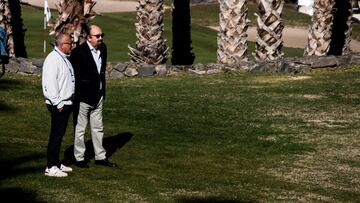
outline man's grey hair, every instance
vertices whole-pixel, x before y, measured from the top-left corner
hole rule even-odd
[[[67,36],[72,37],[67,33],[61,33],[57,35],[55,41],[55,46],[58,46],[64,43],[64,39],[66,35]]]

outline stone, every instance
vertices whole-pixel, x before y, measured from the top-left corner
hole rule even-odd
[[[311,66],[311,68],[320,68],[333,67],[337,66],[338,62],[338,59],[334,56],[324,56],[320,57],[316,60],[314,60]]]
[[[5,68],[7,72],[17,73],[18,72],[20,67],[20,63],[14,60],[10,60],[8,64],[5,65]]]
[[[154,76],[156,71],[155,70],[155,65],[147,64],[140,64],[140,66],[138,68],[138,76],[143,76],[141,77],[148,76]]]
[[[133,77],[138,75],[138,71],[134,68],[133,67],[129,67],[125,70],[124,74],[129,77]]]
[[[126,70],[127,64],[125,63],[116,63],[114,64],[113,65],[113,69],[115,69],[120,72],[124,72]]]
[[[118,62],[108,64],[106,73],[106,77],[121,78],[126,76],[130,77],[141,76],[169,76],[185,74],[194,74],[198,75],[209,74],[232,71],[267,72],[276,72],[295,73],[313,69],[331,67],[345,67],[354,64],[360,64],[360,54],[351,54],[353,55],[341,56],[320,56],[288,57],[275,61],[244,61],[237,64],[218,64],[214,63],[204,64],[180,65],[165,65],[167,64],[155,65],[139,64],[128,62],[124,63]],[[10,58],[9,63],[5,64],[5,72],[10,72],[24,74],[30,74],[41,75],[43,60],[44,59]]]
[[[44,59],[30,59],[31,63],[38,68],[42,69],[43,63],[44,63]]]
[[[20,72],[29,74],[33,74],[37,68],[37,67],[33,65],[31,61],[27,61],[23,60],[20,63],[19,73]]]
[[[166,65],[167,64],[162,64],[160,65],[156,65],[155,68],[155,74],[158,76],[166,76],[168,72]]]
[[[352,55],[351,58],[350,63],[353,64],[360,64],[360,55]]]
[[[109,73],[108,77],[113,78],[121,78],[125,77],[124,73],[121,72],[116,69],[114,69]]]

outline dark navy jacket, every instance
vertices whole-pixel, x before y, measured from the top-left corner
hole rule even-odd
[[[83,102],[93,106],[97,105],[102,95],[105,99],[105,86],[106,88],[105,79],[105,75],[107,59],[107,52],[106,45],[102,44],[99,49],[101,53],[100,56],[102,59],[102,64],[101,69],[99,74],[97,67],[92,55],[90,48],[86,42],[85,42],[72,50],[70,58],[74,71],[75,75],[75,102]],[[102,89],[100,91],[100,81],[102,85]]]

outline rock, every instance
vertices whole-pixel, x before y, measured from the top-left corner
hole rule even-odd
[[[168,71],[166,65],[167,64],[164,64],[160,65],[156,65],[155,68],[155,74],[158,76],[163,76],[167,75]]]
[[[360,66],[360,55],[354,54],[353,55],[343,56],[322,56],[288,57],[275,61],[245,61],[238,64],[218,64],[214,63],[204,64],[182,65],[167,65],[165,64],[157,65],[139,64],[127,62],[123,63],[119,62],[113,63],[109,63],[106,70],[106,77],[121,78],[126,76],[130,77],[141,76],[170,76],[184,74],[186,73],[199,75],[208,74],[212,74],[230,71],[273,72],[295,73],[319,68],[332,67],[345,67],[350,65],[359,64]],[[43,59],[11,58],[5,66],[6,71],[16,73],[41,75]]]
[[[311,68],[318,68],[333,67],[337,66],[338,62],[338,60],[336,56],[324,56],[320,57],[318,59],[314,60],[311,66]]]
[[[142,76],[152,76],[154,75],[156,71],[155,70],[155,65],[147,64],[140,64],[140,66],[138,68],[138,72],[139,74],[137,75]]]
[[[127,66],[127,64],[125,63],[119,63],[121,62],[117,63],[113,65],[113,69],[115,69],[120,72],[124,72]]]
[[[19,62],[14,60],[10,60],[8,64],[5,65],[5,68],[7,72],[17,73],[18,72],[20,67],[20,63]]]
[[[125,77],[124,73],[117,70],[118,69],[114,69],[109,73],[108,77],[115,78],[121,78]]]
[[[31,61],[21,60],[20,65],[19,72],[25,73],[28,74],[32,74],[36,71],[37,67],[33,65]]]
[[[133,67],[128,67],[125,71],[124,73],[126,76],[133,77],[138,75],[138,71]]]

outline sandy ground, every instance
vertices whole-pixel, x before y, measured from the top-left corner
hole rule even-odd
[[[288,28],[284,28],[283,33],[284,46],[286,47],[301,48],[305,48],[307,41],[308,33],[308,29],[304,28],[300,28],[286,27]],[[254,27],[250,27],[247,32],[249,41],[256,41],[256,28]],[[351,40],[350,46],[353,52],[360,52],[360,42],[355,40]],[[218,26],[212,26],[209,28],[216,30],[220,29],[219,28]]]
[[[136,11],[137,4],[139,3],[135,1],[117,0],[98,0],[94,8],[95,11],[100,13],[113,12],[127,12]],[[308,30],[305,28],[284,28],[283,33],[284,46],[287,47],[300,48],[304,48],[307,42]],[[248,30],[248,37],[249,41],[256,41],[256,28],[251,26]],[[44,0],[22,0],[22,2],[41,7],[44,5]],[[355,52],[360,52],[360,41],[352,40],[350,45],[352,50]],[[50,8],[55,8],[55,3],[59,0],[48,0]],[[212,29],[217,30],[220,28],[213,25]]]

